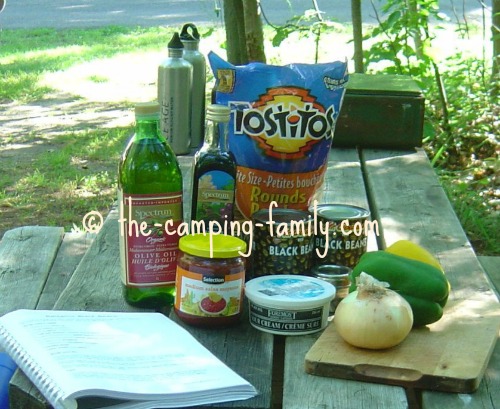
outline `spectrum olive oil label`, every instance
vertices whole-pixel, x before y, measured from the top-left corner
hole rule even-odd
[[[346,63],[340,62],[321,64],[293,64],[285,66],[274,66],[261,63],[252,63],[245,66],[234,66],[210,52],[209,60],[217,80],[215,97],[217,103],[228,105],[232,111],[229,126],[229,149],[235,156],[237,164],[236,197],[236,206],[243,217],[248,218],[258,210],[268,208],[272,202],[276,202],[280,208],[307,209],[322,183],[336,122],[343,98],[348,77]],[[220,72],[232,78],[233,87],[225,87],[220,79]]]

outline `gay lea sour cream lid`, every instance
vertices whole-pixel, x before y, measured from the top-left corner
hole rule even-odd
[[[334,298],[336,290],[332,284],[309,276],[293,275],[273,275],[259,277],[248,281],[245,286],[245,294],[249,301],[249,317],[251,325],[260,330],[274,334],[287,335],[303,335],[319,331],[326,327],[328,320],[330,301]]]

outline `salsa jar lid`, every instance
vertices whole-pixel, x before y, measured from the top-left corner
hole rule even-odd
[[[344,204],[323,204],[315,207],[310,207],[309,209],[310,213],[313,213],[315,209],[318,216],[328,220],[337,221],[337,220],[366,218],[370,216],[369,210],[356,206]]]
[[[336,290],[334,286],[327,282],[310,276],[294,275],[272,275],[255,278],[247,282],[245,286],[245,293],[248,299],[254,303],[268,307],[284,309],[291,309],[296,310],[316,307],[330,301],[334,298]]]
[[[209,234],[200,233],[182,236],[179,241],[179,249],[185,253],[195,256],[207,258],[231,258],[240,257],[241,253],[245,253],[247,246],[245,242],[239,238],[234,236],[218,234]]]

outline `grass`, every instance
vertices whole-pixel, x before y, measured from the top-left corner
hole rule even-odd
[[[75,223],[79,228],[81,219],[90,209],[106,214],[116,197],[116,167],[125,142],[132,132],[131,127],[122,129],[94,130],[79,134],[68,133],[43,144],[44,150],[36,149],[36,154],[30,155],[29,166],[16,155],[2,159],[2,167],[0,171],[0,210],[2,214],[2,229],[11,226],[35,224],[64,226],[69,231]]]
[[[474,192],[467,189],[466,184],[462,183],[452,187],[448,184],[445,184],[448,193],[455,205],[456,210],[463,226],[472,244],[476,247],[481,246],[480,248],[487,249],[487,253],[500,254],[500,245],[498,241],[498,233],[500,230],[500,220],[485,207],[483,197],[478,195]]]
[[[4,99],[18,101],[35,101],[51,90],[39,83],[42,77],[46,72],[62,71],[80,63],[109,57],[138,50],[145,51],[159,49],[165,46],[171,38],[172,30],[161,28],[146,28],[105,27],[97,29],[77,29],[60,31],[53,29],[14,30],[1,30],[0,35],[0,101]],[[98,82],[103,79],[97,78]]]
[[[0,146],[0,155],[7,144],[23,145],[18,151],[2,156],[0,170],[0,211],[1,215],[0,238],[7,229],[17,226],[34,224],[63,226],[69,232],[75,225],[79,228],[82,217],[90,210],[97,210],[105,216],[116,198],[116,171],[119,158],[127,140],[133,132],[131,127],[104,129],[87,128],[76,133],[71,126],[54,136],[42,135],[36,132],[26,135],[1,135]],[[99,29],[58,31],[53,29],[15,30],[0,30],[0,103],[11,104],[35,104],[55,90],[43,82],[45,74],[62,72],[85,62],[104,59],[138,50],[147,51],[164,49],[172,34],[172,30],[161,28],[136,28],[108,27]],[[88,76],[88,81],[98,84],[110,81],[106,76],[93,74]]]
[[[17,226],[34,224],[63,226],[67,230],[79,225],[83,216],[92,209],[105,215],[114,201],[116,193],[116,167],[126,141],[133,131],[130,125],[106,127],[99,124],[90,124],[78,130],[74,126],[59,127],[56,131],[35,131],[0,134],[0,238],[6,230]],[[52,83],[45,81],[48,75],[61,78],[73,69],[91,62],[104,61],[131,53],[139,59],[148,53],[163,53],[173,31],[166,28],[140,28],[108,27],[97,29],[80,29],[59,31],[51,29],[19,30],[0,30],[0,106],[27,106],[31,109],[47,103],[47,97],[57,91]],[[481,157],[480,163],[472,163],[467,159],[462,166],[454,166],[439,160],[438,174],[472,243],[479,253],[489,255],[500,255],[498,206],[498,190],[494,176],[498,169],[486,157]],[[468,137],[478,137],[482,144],[481,133],[491,133],[491,120],[474,121],[476,112],[485,112],[493,117],[496,113],[485,110],[478,91],[473,95],[452,98],[458,101],[475,100],[466,113],[458,107],[453,120],[466,122],[473,125],[463,126],[453,124],[460,132],[458,140],[463,148]],[[98,86],[112,86],[112,75],[98,71],[86,73],[83,78],[85,87]],[[272,51],[268,61],[272,63],[288,62],[283,56],[286,45]],[[205,43],[210,40],[220,46],[223,41],[220,31],[209,30],[204,37]],[[463,152],[456,151],[453,160],[458,161],[471,156],[469,145]],[[430,141],[427,148],[431,156],[439,149]],[[124,110],[131,107],[131,102],[121,100],[118,105]],[[84,97],[73,95],[73,99],[85,101]],[[85,109],[92,111],[94,105],[88,104]],[[313,46],[306,53],[314,55]],[[325,41],[325,48],[330,49],[329,42]]]

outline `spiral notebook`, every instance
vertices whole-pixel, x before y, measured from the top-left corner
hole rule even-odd
[[[18,310],[0,317],[0,347],[4,348],[55,409],[98,408],[162,408],[183,407],[246,399],[257,395],[255,388],[216,357],[183,328],[162,314],[146,312],[124,312],[120,313],[72,311]]]

